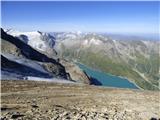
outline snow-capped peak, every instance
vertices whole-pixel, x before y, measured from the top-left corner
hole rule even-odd
[[[10,29],[12,30],[6,30],[7,33],[13,36],[18,38],[32,47],[41,51],[45,51],[49,48],[53,48],[53,47],[55,43],[55,38],[49,34],[48,33],[44,33],[39,31],[26,32],[22,32],[14,30]]]
[[[93,38],[89,40],[88,39],[84,40],[82,44],[85,45],[89,45],[94,44],[95,45],[99,45],[103,42],[101,40],[95,39]]]
[[[76,33],[77,35],[81,35],[83,33],[81,31],[77,31]]]
[[[40,35],[40,32],[38,31],[24,32],[23,32],[16,30],[11,29],[7,29],[4,31],[11,35],[17,37],[21,35],[25,35],[38,36]]]

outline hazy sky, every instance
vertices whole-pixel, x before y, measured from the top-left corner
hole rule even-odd
[[[7,28],[11,28],[20,30],[27,31],[39,30],[48,32],[59,31],[68,31],[101,32],[124,33],[158,33],[158,27],[159,11],[158,6],[159,8],[159,2],[131,2],[127,1],[123,2],[111,2],[107,1],[101,2],[61,2],[52,1],[48,2],[35,2],[31,1],[25,2],[13,2],[2,2],[2,27]]]

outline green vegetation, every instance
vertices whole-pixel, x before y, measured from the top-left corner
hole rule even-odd
[[[113,74],[114,75],[126,77],[130,80],[134,82],[140,87],[144,89],[153,90],[158,90],[158,81],[159,77],[158,75],[159,65],[159,61],[158,61],[160,58],[158,57],[159,58],[155,57],[158,55],[151,55],[150,59],[146,59],[143,55],[137,54],[136,55],[137,58],[135,62],[135,60],[129,60],[128,64],[117,58],[114,59],[117,59],[113,61],[113,60],[106,56],[101,52],[90,52],[90,49],[84,51],[80,50],[77,54],[76,49],[66,49],[66,47],[62,53],[62,56],[66,58],[71,60],[75,59],[84,64],[95,69],[97,69],[104,72]],[[133,68],[136,67],[136,69],[147,76],[149,76],[146,78],[149,78],[149,82],[147,81],[143,78],[135,71],[134,72]]]

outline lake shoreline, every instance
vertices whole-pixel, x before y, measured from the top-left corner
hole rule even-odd
[[[129,78],[121,76],[114,75],[109,73],[106,73],[102,71],[89,67],[86,65],[80,62],[76,62],[75,64],[79,64],[84,66],[96,72],[100,72],[111,76],[116,77],[122,78],[122,79],[127,81],[131,83],[137,87],[137,89],[144,90],[144,89],[140,87],[133,81]],[[109,86],[105,86],[101,85],[101,86],[106,87],[111,87]],[[128,88],[131,89],[136,89],[134,88]],[[118,88],[122,88],[120,87],[115,87]],[[82,69],[84,71],[81,67],[80,69]]]

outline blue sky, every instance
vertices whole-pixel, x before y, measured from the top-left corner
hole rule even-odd
[[[2,2],[2,27],[7,28],[11,28],[20,30],[24,31],[28,31],[39,30],[48,32],[61,31],[72,31],[95,32],[99,32],[122,33],[147,33],[154,34],[158,33],[159,11],[158,6],[159,8],[159,2],[135,2],[137,1],[131,2],[127,1],[123,2],[111,2],[107,1],[99,2],[87,2],[83,1],[79,2],[58,2],[54,1],[46,2],[35,2],[31,1],[25,2],[13,2],[9,1],[7,2]]]

